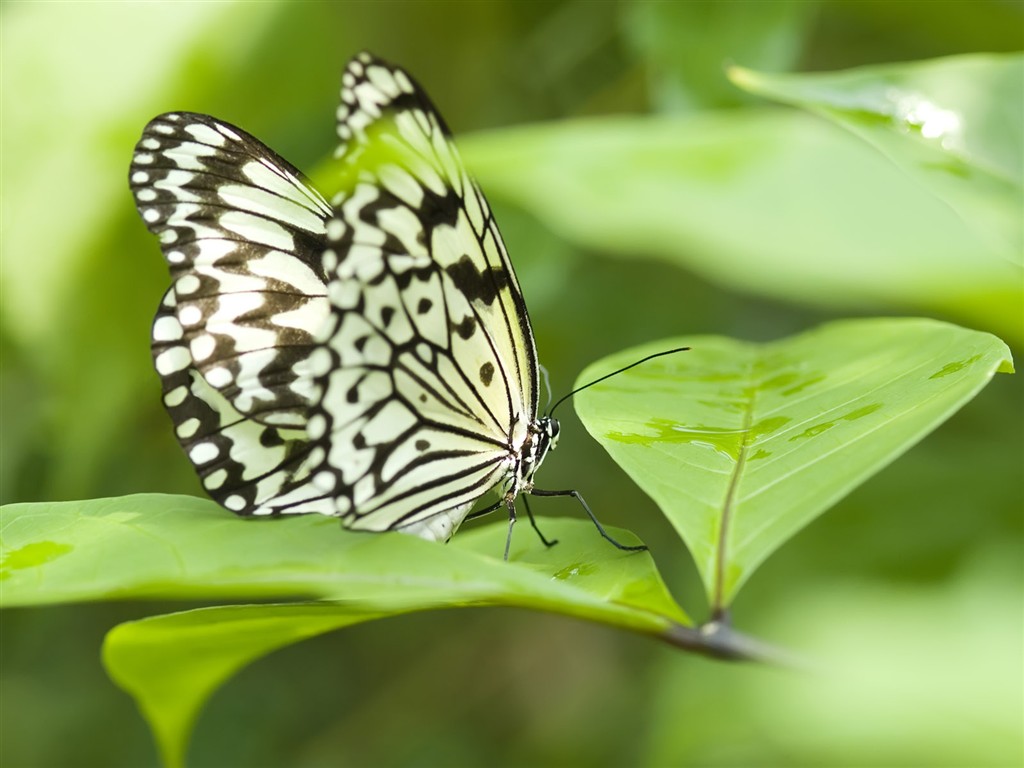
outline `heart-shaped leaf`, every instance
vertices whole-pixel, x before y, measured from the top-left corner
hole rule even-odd
[[[1019,267],[1024,266],[1024,142],[1024,55],[961,55],[930,61],[867,67],[839,72],[800,74],[769,74],[736,67],[729,69],[733,82],[751,92],[818,112],[862,137],[945,202],[996,251]]]
[[[714,609],[726,608],[754,569],[784,542],[831,505],[934,429],[980,390],[995,372],[1013,370],[1007,346],[993,336],[926,319],[840,321],[772,344],[755,344],[719,337],[673,339],[618,353],[587,368],[577,381],[583,384],[649,354],[685,344],[693,351],[658,358],[576,395],[576,408],[587,429],[658,504],[690,548]]]

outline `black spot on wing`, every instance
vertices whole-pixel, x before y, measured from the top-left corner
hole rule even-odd
[[[481,367],[479,373],[481,382],[486,386],[489,386],[493,378],[495,371],[494,365],[490,362],[486,362]]]
[[[462,321],[457,324],[453,324],[452,329],[464,340],[468,340],[473,334],[476,328],[476,322],[475,318],[471,316],[467,316]]]
[[[471,301],[481,301],[488,305],[493,304],[500,292],[509,286],[509,279],[507,274],[504,270],[494,267],[487,268],[483,272],[479,271],[468,255],[463,255],[459,260],[445,267],[446,272],[453,282],[458,290]]]
[[[285,443],[277,429],[267,427],[260,433],[260,443],[265,447],[272,447],[282,445]]]

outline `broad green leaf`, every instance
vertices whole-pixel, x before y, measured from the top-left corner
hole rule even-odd
[[[669,596],[648,553],[622,553],[603,540],[586,520],[543,519],[544,528],[560,542],[546,549],[530,530],[517,530],[509,563],[501,560],[507,525],[503,522],[461,533],[447,547],[400,534],[367,535],[342,530],[338,521],[312,516],[260,521],[239,520],[211,502],[187,497],[150,495],[82,502],[10,505],[2,509],[2,607],[117,598],[209,599],[320,598],[323,603],[212,608],[130,622],[111,631],[103,653],[111,677],[137,699],[168,765],[179,765],[198,711],[213,691],[243,666],[280,647],[354,623],[415,610],[454,606],[508,605],[560,613],[657,636],[675,643],[690,621]],[[615,534],[629,541],[627,531]]]
[[[854,136],[798,111],[747,110],[674,117],[608,117],[520,127],[459,138],[467,162],[489,197],[506,199],[529,211],[564,238],[590,248],[629,257],[656,256],[700,273],[709,279],[755,293],[835,308],[887,306],[948,313],[1009,338],[1024,339],[1019,317],[1024,313],[1020,268],[991,253],[987,245],[939,199]]]
[[[645,631],[659,631],[672,622],[690,623],[668,595],[648,553],[624,553],[602,540],[588,521],[555,519],[543,521],[560,543],[548,551],[530,530],[517,529],[508,563],[501,560],[507,524],[499,523],[459,534],[448,547],[396,533],[371,535],[343,530],[337,520],[314,515],[272,520],[246,520],[235,517],[210,501],[184,496],[140,495],[80,502],[8,505],[2,509],[0,571],[3,607],[126,598],[192,599],[315,598],[353,602],[363,611],[393,611],[416,607],[480,604],[502,604],[550,610]]]
[[[1020,268],[1024,266],[1024,78],[1024,54],[958,56],[929,61],[866,67],[839,72],[800,74],[771,74],[735,67],[729,71],[733,81],[745,90],[820,113],[864,139],[945,202],[997,252]]]
[[[713,607],[726,608],[757,566],[788,539],[856,486],[900,455],[973,397],[996,372],[1013,370],[1008,347],[991,335],[923,319],[841,321],[777,342],[758,344],[719,337],[671,339],[616,354],[587,368],[577,380],[585,383],[650,353],[686,344],[692,351],[658,358],[576,395],[576,408],[587,430],[657,503],[690,548]]]

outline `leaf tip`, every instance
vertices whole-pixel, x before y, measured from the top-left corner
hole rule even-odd
[[[725,68],[726,75],[733,84],[745,90],[751,90],[756,82],[757,74],[754,70],[730,63],[726,63]]]

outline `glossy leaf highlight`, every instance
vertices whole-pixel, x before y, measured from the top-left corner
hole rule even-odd
[[[1024,54],[958,56],[929,61],[866,67],[839,72],[798,74],[771,74],[735,67],[730,70],[731,80],[748,91],[817,112],[860,136],[952,208],[991,249],[1018,267],[1024,267],[1024,148]]]

